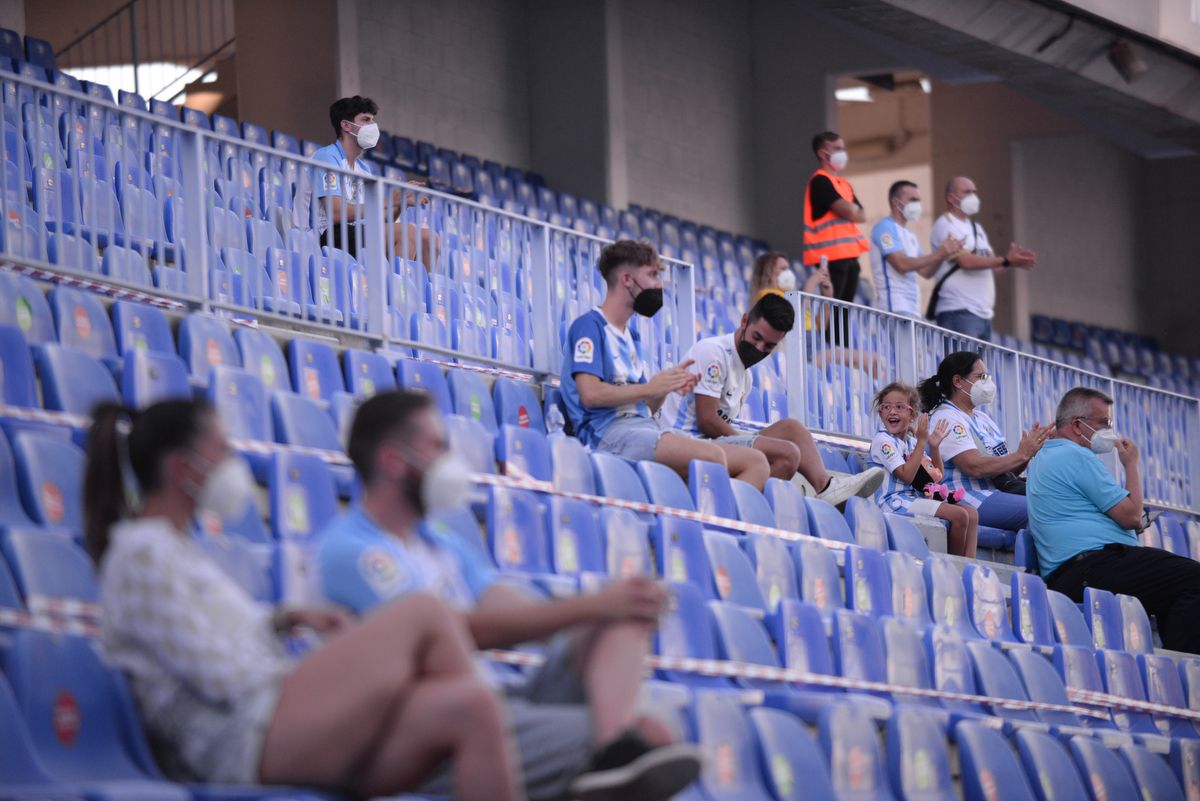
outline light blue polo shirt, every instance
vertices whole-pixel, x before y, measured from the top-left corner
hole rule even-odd
[[[317,230],[322,234],[328,227],[325,204],[318,202],[323,197],[341,195],[345,203],[360,204],[364,202],[363,178],[350,178],[331,170],[320,172],[314,176],[313,201],[317,208],[318,221]],[[311,159],[346,170],[351,170],[341,141],[319,148],[313,155]],[[375,176],[375,171],[373,166],[364,154],[355,160],[353,171],[366,176]]]
[[[382,530],[360,506],[356,505],[331,522],[319,535],[318,556],[322,586],[328,600],[361,614],[385,602],[416,591],[434,595],[459,611],[469,611],[497,578],[497,571],[488,561],[482,548],[465,541],[461,535],[435,523],[422,523],[407,540]]]
[[[1067,439],[1052,439],[1047,441],[1029,464],[1027,472],[1027,489],[1029,524],[1036,546],[1041,574],[1046,577],[1070,558],[1081,552],[1098,549],[1111,542],[1137,547],[1139,543],[1133,531],[1122,528],[1105,513],[1130,494],[1110,474],[1099,457],[1089,450]]]

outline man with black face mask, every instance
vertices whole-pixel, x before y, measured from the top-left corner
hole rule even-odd
[[[749,448],[725,443],[709,443],[671,432],[655,416],[668,396],[690,393],[700,378],[690,371],[690,359],[648,377],[639,334],[632,322],[634,315],[653,317],[663,304],[661,268],[656,252],[648,243],[623,240],[604,247],[597,267],[608,285],[604,303],[573,321],[565,344],[560,381],[564,404],[577,437],[595,450],[614,454],[634,461],[651,460],[665,464],[686,478],[692,459],[723,463],[731,475],[762,489],[770,473],[765,456]]]
[[[725,445],[753,448],[766,456],[772,477],[790,481],[799,473],[816,489],[818,497],[837,506],[852,495],[869,496],[879,487],[884,477],[881,470],[874,468],[853,476],[828,474],[811,434],[798,420],[784,418],[757,432],[736,428],[735,422],[753,386],[750,369],[771,354],[794,326],[795,318],[793,305],[777,290],[765,290],[742,320],[735,333],[701,339],[688,352],[685,363],[693,363],[697,381],[693,391],[688,395],[672,394],[663,405],[662,418],[666,424],[699,438],[712,440]]]

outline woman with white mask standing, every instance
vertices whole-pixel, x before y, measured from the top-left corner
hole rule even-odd
[[[946,356],[939,365],[937,373],[922,382],[919,388],[922,410],[931,415],[929,425],[932,429],[945,420],[949,430],[939,448],[945,465],[944,482],[953,489],[961,488],[966,491],[962,501],[978,510],[979,525],[1014,531],[1028,527],[1028,514],[1024,480],[1019,475],[1053,431],[1053,427],[1036,425],[1023,434],[1016,451],[1010,453],[1004,435],[994,420],[979,407],[990,405],[996,398],[996,385],[978,352],[960,351]]]

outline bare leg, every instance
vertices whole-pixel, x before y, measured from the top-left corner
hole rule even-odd
[[[696,459],[717,463],[728,467],[725,454],[721,447],[716,444],[673,433],[666,433],[659,438],[654,455],[655,461],[664,464],[674,470],[687,480],[691,460]]]
[[[730,476],[746,482],[754,486],[761,492],[765,487],[766,480],[770,477],[770,466],[765,455],[758,450],[741,446],[716,443],[724,452],[726,462]]]
[[[805,426],[793,418],[785,418],[765,428],[760,434],[760,442],[763,437],[785,440],[795,445],[799,450],[800,457],[798,471],[814,488],[819,493],[829,484],[830,476],[825,468],[813,437]],[[776,476],[790,481],[792,476]]]
[[[390,727],[402,716],[405,706],[422,690],[447,682],[458,694],[441,702],[458,703],[471,684],[478,684],[471,656],[473,648],[461,618],[432,597],[412,596],[396,601],[331,640],[304,661],[285,679],[277,709],[264,740],[259,777],[265,783],[304,784],[339,789],[348,781],[359,781],[358,769],[371,760],[394,735]],[[476,729],[501,742],[507,741],[501,724],[488,725],[485,712],[479,720],[462,718],[459,740],[440,749],[439,757],[464,758],[487,776],[491,794],[477,797],[519,799],[510,759],[495,760],[487,753],[463,754],[464,747],[478,745]],[[366,795],[394,794],[410,788],[415,774],[393,774],[394,786],[388,786],[387,776],[372,777],[379,782]],[[421,764],[430,764],[433,751],[408,755]]]
[[[646,626],[630,623],[616,623],[591,627],[582,631],[576,641],[576,657],[586,691],[594,725],[594,742],[603,745],[615,739],[636,723],[636,706],[642,683],[645,656],[649,653],[649,630]],[[669,742],[669,734],[666,741],[656,742],[648,738],[654,745]]]
[[[974,558],[976,551],[978,516],[976,510],[970,506],[941,503],[935,513],[937,517],[946,520],[949,524],[947,548],[950,554]]]

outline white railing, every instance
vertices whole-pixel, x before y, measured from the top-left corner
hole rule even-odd
[[[143,288],[154,274],[157,293],[183,302],[188,308],[302,329],[397,358],[415,352],[502,368],[553,381],[561,365],[561,336],[569,322],[604,297],[595,262],[607,240],[390,177],[362,176],[272,148],[264,135],[253,141],[204,130],[18,76],[4,75],[4,102],[15,103],[16,125],[7,126],[0,176],[4,258],[64,275],[97,279],[118,287]],[[794,292],[799,324],[784,346],[788,412],[813,428],[867,440],[876,428],[869,401],[883,383],[896,378],[915,383],[933,373],[943,354],[958,349],[979,350],[999,385],[994,415],[1012,441],[1034,422],[1049,422],[1061,391],[1079,384],[1102,387],[1116,398],[1118,425],[1137,439],[1146,457],[1145,496],[1160,505],[1200,511],[1200,401],[1104,377],[955,334],[918,320]],[[638,324],[652,370],[675,363],[696,338],[695,272],[690,262],[663,258],[667,271],[664,311]],[[344,242],[353,229],[361,258],[320,250],[311,194],[332,179],[363,181],[360,196],[336,216],[330,199],[319,200]],[[134,248],[135,270],[128,270],[129,252],[113,245]],[[56,238],[54,252],[45,251],[46,231]],[[243,247],[255,255],[249,262],[238,253]],[[48,124],[27,124],[45,114]],[[31,191],[37,211],[26,202]]]

